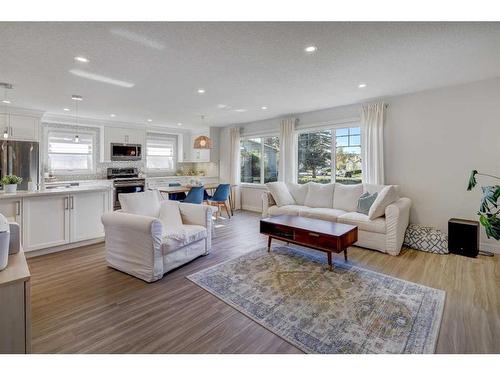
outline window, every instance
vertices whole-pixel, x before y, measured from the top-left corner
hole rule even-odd
[[[302,184],[311,181],[322,183],[329,183],[334,181],[345,184],[354,184],[361,183],[362,179],[361,162],[361,136],[359,127],[352,127],[348,128],[329,129],[311,132],[301,133],[298,136],[298,182]]]
[[[177,136],[167,134],[155,133],[148,133],[146,143],[146,166],[148,170],[165,171],[176,171],[176,166],[177,140]]]
[[[279,137],[257,137],[255,138],[249,138],[241,140],[240,144],[241,160],[241,182],[246,183],[255,183],[257,184],[277,181],[278,177],[279,149]]]
[[[95,171],[94,158],[94,153],[95,135],[88,133],[78,133],[67,131],[49,131],[47,135],[48,148],[47,159],[48,168],[55,174],[79,174],[92,173]]]

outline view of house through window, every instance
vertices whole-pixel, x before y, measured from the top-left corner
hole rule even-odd
[[[279,137],[257,137],[253,138],[242,139],[240,143],[241,161],[241,182],[246,183],[264,183],[277,181],[278,177],[279,147]]]
[[[351,127],[353,128],[330,129],[298,134],[298,182],[302,184],[311,181],[321,183],[329,183],[334,181],[345,184],[354,184],[361,183],[362,179],[361,162],[361,136],[359,127]]]
[[[69,131],[49,131],[47,137],[47,143],[48,147],[47,158],[47,163],[49,170],[56,174],[61,174],[92,173],[94,170],[94,157],[93,153],[94,147],[94,135],[86,133],[77,133]]]

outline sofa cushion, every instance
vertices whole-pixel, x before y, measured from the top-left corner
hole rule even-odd
[[[358,200],[358,203],[356,212],[368,215],[370,207],[371,207],[376,198],[377,198],[378,194],[379,193],[375,192],[372,194],[366,192],[362,194]]]
[[[335,186],[335,191],[333,199],[333,208],[343,210],[349,212],[356,211],[358,200],[363,192],[363,187],[361,184],[351,185],[347,185],[336,183]]]
[[[160,207],[161,198],[157,190],[149,190],[144,192],[121,194],[118,196],[122,211],[126,213],[139,215],[158,218],[159,217]]]
[[[294,199],[295,200],[295,204],[300,205],[305,205],[305,202],[306,198],[309,188],[310,183],[303,184],[291,183],[286,183],[286,185],[290,193]]]
[[[288,205],[280,207],[276,206],[272,206],[268,208],[268,213],[270,216],[287,215],[294,215],[298,216],[301,211],[309,209],[307,208],[309,207],[298,205]]]
[[[359,230],[384,234],[386,233],[386,222],[385,218],[377,218],[371,221],[368,216],[357,212],[349,212],[339,217],[337,220],[340,223],[348,224],[357,226]]]
[[[335,184],[321,184],[312,182],[308,184],[309,188],[304,202],[305,206],[316,208],[331,208],[333,202],[334,196],[334,192]]]
[[[207,238],[207,231],[205,227],[198,225],[183,225],[183,226],[174,230],[166,229],[164,235],[162,239],[162,249],[164,253],[175,250],[192,243],[203,239]]]
[[[276,182],[271,182],[266,184],[266,185],[274,199],[278,207],[289,205],[294,205],[295,201],[293,197],[290,193],[285,183],[280,181]]]
[[[390,185],[383,188],[380,192],[370,208],[368,215],[371,220],[385,215],[385,210],[388,205],[396,201],[399,197],[397,192],[394,186]]]
[[[346,211],[330,208],[309,208],[300,211],[299,216],[318,219],[329,221],[336,222],[338,217],[345,214]]]
[[[162,223],[165,230],[174,230],[178,228],[182,227],[183,224],[178,201],[167,200],[161,202],[159,215],[159,219]]]

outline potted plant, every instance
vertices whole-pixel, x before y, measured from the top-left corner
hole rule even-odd
[[[23,179],[22,178],[15,175],[5,175],[0,181],[4,188],[5,193],[16,193],[18,184],[22,183]]]
[[[500,197],[500,185],[494,185],[492,186],[481,186],[483,196],[482,197],[480,207],[478,212],[480,224],[485,228],[485,231],[488,238],[493,238],[500,241],[500,218],[498,218],[500,211],[498,200]],[[477,184],[476,176],[485,176],[499,180],[500,180],[500,177],[492,175],[480,173],[474,169],[471,173],[467,190],[472,190]]]

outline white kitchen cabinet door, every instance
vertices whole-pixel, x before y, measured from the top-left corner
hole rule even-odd
[[[23,199],[23,246],[25,251],[29,251],[66,244],[70,242],[69,199],[69,195],[45,195],[36,197],[27,197]]]
[[[1,136],[3,136],[4,131],[7,130],[8,124],[9,126],[8,122],[9,118],[8,119],[8,114],[2,113],[0,113],[0,128]]]
[[[69,198],[70,214],[70,229],[71,233],[70,238],[70,242],[76,242],[104,237],[104,229],[100,219],[102,215],[109,210],[109,193],[106,191],[92,191],[90,192],[82,192],[71,194]]]
[[[16,199],[0,199],[0,213],[6,217],[9,222],[16,222],[20,225],[22,225],[21,217],[22,219],[21,210],[21,199],[20,198]]]
[[[31,140],[38,141],[38,135],[39,119],[35,117],[22,115],[17,115],[9,114],[9,120],[10,134],[9,138],[13,139],[24,140]]]

